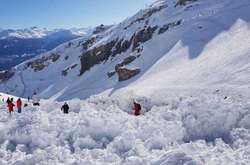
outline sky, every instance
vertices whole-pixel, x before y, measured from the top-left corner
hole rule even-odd
[[[34,26],[43,27],[50,29],[58,28],[87,27],[91,27],[102,24],[111,24],[118,23],[130,16],[134,15],[140,9],[144,8],[152,2],[152,0],[0,0],[0,28],[5,29],[15,29],[26,28]]]

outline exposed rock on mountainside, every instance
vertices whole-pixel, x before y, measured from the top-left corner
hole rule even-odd
[[[118,71],[118,69],[124,66],[129,64],[135,60],[137,58],[134,56],[130,56],[126,58],[120,63],[115,66],[115,71]]]
[[[102,24],[98,26],[94,29],[93,34],[96,34],[101,33],[107,30],[111,27],[113,26],[108,25],[106,26]]]
[[[98,47],[92,48],[94,49],[89,50],[82,55],[81,60],[81,66],[80,75],[81,75],[86,71],[88,70],[93,66],[100,63],[105,61],[109,59],[109,58],[112,54],[112,49],[115,45],[117,42],[117,40],[114,40],[104,45],[102,45]]]
[[[169,23],[165,25],[159,29],[158,34],[161,34],[172,28],[173,28],[181,24],[182,21],[180,20],[175,22]]]
[[[56,62],[60,57],[60,55],[55,53],[50,54],[52,55],[47,56],[43,56],[43,57],[27,63],[26,65],[27,69],[28,67],[32,68],[35,72],[43,70],[43,69],[52,63]]]
[[[77,67],[78,64],[72,64],[72,65],[66,68],[62,71],[62,75],[65,76],[67,76],[68,72],[69,71]]]
[[[4,82],[8,80],[14,76],[15,74],[15,72],[11,71],[0,71],[0,82]]]
[[[133,70],[124,69],[123,67],[133,62],[136,58],[135,56],[130,56],[126,58],[122,61],[123,62],[117,64],[116,66],[115,64],[115,71],[111,71],[107,73],[108,78],[112,77],[113,76],[117,73],[118,73],[119,81],[124,81],[129,79],[133,77],[138,74],[139,74],[140,71],[138,69],[137,71]]]
[[[112,54],[113,58],[114,56],[127,51],[130,47],[133,39],[132,37],[128,42],[128,40],[124,40],[122,39],[118,41],[116,45]]]
[[[153,34],[158,27],[159,26],[150,27],[150,26],[146,28],[141,30],[134,35],[133,38],[133,52],[138,46],[139,48],[140,44],[145,42],[151,39],[153,35]]]
[[[94,37],[92,37],[86,41],[82,43],[81,44],[84,50],[87,50],[90,46],[91,48],[92,44],[94,44],[96,40],[96,39],[95,35]]]
[[[185,4],[189,1],[191,2],[194,1],[192,2],[196,1],[198,0],[196,0],[178,0],[178,4],[177,2],[176,6],[180,5],[181,6],[187,5]]]
[[[129,79],[135,76],[140,73],[140,69],[132,69],[122,68],[118,68],[117,71],[119,79],[119,81],[124,81]]]
[[[116,71],[111,71],[107,73],[108,78],[110,78],[116,74]]]
[[[143,43],[151,39],[153,35],[153,34],[158,27],[154,26],[155,27],[148,27],[135,33],[131,38],[129,41],[121,39],[122,40],[116,39],[111,41],[104,45],[99,46],[91,49],[84,53],[81,57],[81,66],[80,75],[81,75],[88,70],[93,66],[102,62],[107,61],[110,57],[111,56],[113,57],[120,54],[120,53],[125,52],[131,47],[131,44],[133,44],[132,49],[134,51]]]

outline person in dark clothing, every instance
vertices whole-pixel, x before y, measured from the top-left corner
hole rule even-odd
[[[9,97],[8,97],[6,101],[7,104],[11,103],[11,101]]]
[[[61,107],[61,111],[62,110],[64,114],[68,114],[69,112],[69,105],[65,102],[63,106]]]
[[[11,115],[14,110],[14,106],[15,106],[11,100],[7,103],[7,105],[9,114]]]
[[[134,103],[133,111],[134,109],[134,114],[135,116],[139,116],[141,113],[141,105],[134,100],[133,105]]]
[[[39,104],[40,101],[40,98],[38,96],[36,92],[35,91],[32,98],[33,101],[33,105],[36,106],[40,106],[40,102]]]

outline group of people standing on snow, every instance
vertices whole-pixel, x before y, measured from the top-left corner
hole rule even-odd
[[[14,112],[14,108],[16,105],[18,113],[21,113],[22,111],[22,102],[20,98],[18,98],[18,101],[17,99],[16,104],[12,103],[14,102],[14,99],[12,98],[8,98],[6,102],[7,103],[8,111],[10,115]]]
[[[8,97],[7,101],[6,101],[8,109],[8,111],[10,115],[14,112],[14,108],[15,106],[17,107],[17,111],[18,113],[22,113],[22,108],[23,104],[21,99],[19,98],[17,99],[16,104],[14,104],[14,99]],[[135,100],[133,100],[133,115],[137,116],[141,115],[141,105]],[[32,99],[33,106],[40,106],[40,100],[36,93],[34,93]],[[69,112],[69,106],[66,102],[62,105],[61,110],[64,114],[68,114]],[[28,106],[28,104],[24,104],[24,108],[26,106]],[[28,97],[28,102],[30,101],[30,97]]]
[[[8,97],[6,101],[7,106],[9,114],[11,115],[14,111],[14,107],[17,107],[17,111],[18,113],[22,113],[22,108],[23,104],[21,98],[18,98],[16,102],[16,104],[14,104],[14,98],[10,98]],[[40,106],[40,100],[36,93],[34,93],[32,98],[32,102],[33,106]],[[69,112],[69,105],[65,102],[63,106],[61,107],[61,111],[62,110],[64,114],[68,114]],[[30,97],[28,97],[28,102],[30,102]],[[28,106],[28,104],[24,104],[24,107]],[[4,103],[4,98],[2,100]]]
[[[11,115],[14,111],[14,107],[18,108],[17,109],[17,112],[20,113],[22,113],[22,108],[23,106],[25,107],[29,105],[27,104],[25,104],[23,105],[21,98],[18,98],[15,104],[14,103],[14,98],[12,98],[8,97],[6,101],[7,106],[9,114]],[[39,97],[35,94],[37,93],[34,93],[32,99],[33,106],[40,106],[40,102],[39,104],[40,100]],[[28,97],[28,103],[30,99]],[[4,103],[4,98],[2,100]]]

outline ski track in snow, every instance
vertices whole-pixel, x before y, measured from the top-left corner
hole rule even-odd
[[[65,115],[61,113],[60,108],[61,103],[48,100],[43,100],[40,108],[35,108],[30,105],[24,109],[22,114],[15,113],[9,118],[3,103],[0,106],[0,164],[7,165],[13,164],[17,165],[36,164],[51,164],[56,165],[63,164],[72,165],[79,164],[101,165],[105,164],[144,165],[180,165],[189,164],[196,165],[209,164],[213,165],[220,164],[250,164],[250,159],[249,155],[250,147],[250,105],[249,98],[238,95],[227,95],[220,91],[209,93],[204,92],[190,93],[171,92],[167,95],[162,95],[158,94],[149,98],[137,96],[143,107],[143,116],[135,117],[130,114],[131,105],[129,104],[132,98],[128,93],[114,97],[94,96],[85,101],[73,100],[69,102],[71,109],[70,115]]]

